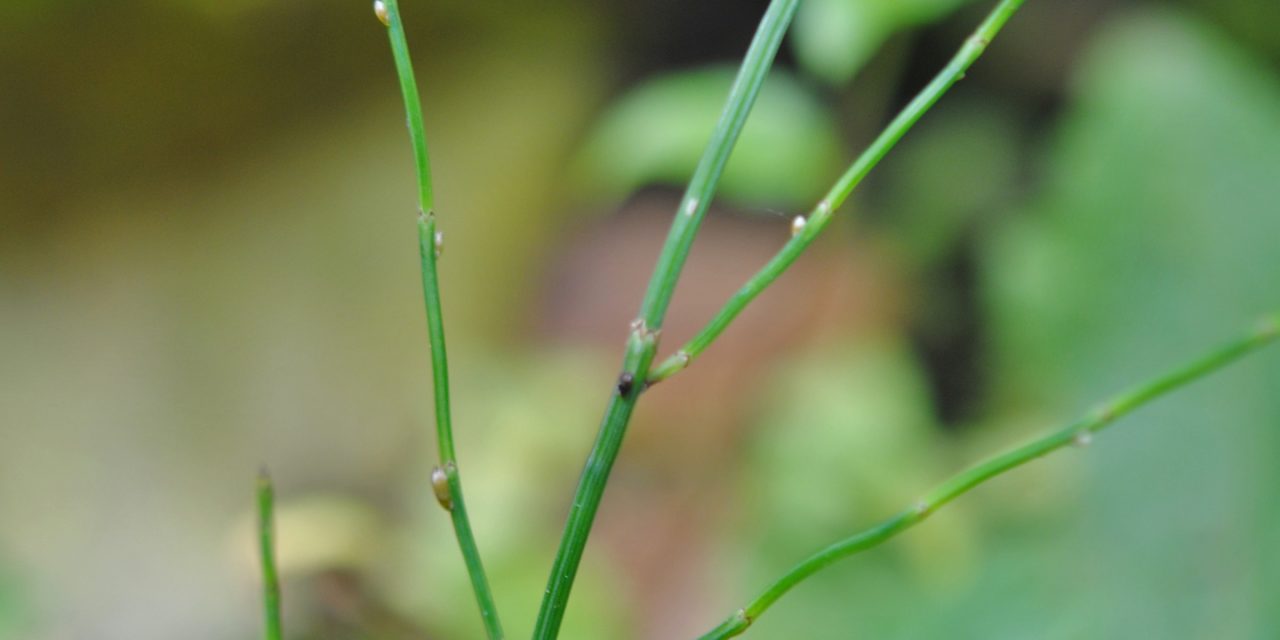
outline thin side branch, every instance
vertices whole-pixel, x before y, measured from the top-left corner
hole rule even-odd
[[[1215,350],[1192,362],[1116,396],[1086,416],[1058,430],[1014,449],[987,459],[941,484],[917,502],[889,518],[859,533],[825,548],[796,565],[743,608],[737,611],[711,631],[701,636],[700,640],[720,640],[741,634],[765,611],[794,586],[838,561],[875,547],[924,520],[939,508],[988,480],[1070,444],[1087,444],[1096,433],[1145,404],[1203,377],[1276,340],[1280,333],[1280,314],[1274,314],[1263,321],[1255,331]]]
[[[467,514],[453,441],[446,346],[437,271],[438,249],[441,237],[436,227],[434,196],[420,101],[397,0],[378,0],[374,6],[378,18],[386,25],[403,96],[417,173],[419,193],[418,239],[423,290],[431,353],[436,426],[440,465],[433,474],[433,485],[442,505],[448,510],[488,637],[492,640],[502,638],[504,634]],[[436,481],[443,474],[443,482]]]
[[[807,218],[797,219],[791,239],[765,266],[737,291],[717,314],[695,337],[651,372],[648,381],[653,384],[672,376],[685,368],[721,334],[746,306],[788,269],[830,222],[833,214],[865,177],[927,111],[957,82],[964,77],[966,71],[979,57],[1025,0],[1003,0],[993,10],[939,74],[899,113],[861,156],[851,165],[813,209]]]
[[[798,5],[798,0],[772,0],[764,15],[732,87],[722,114],[678,208],[670,232],[659,257],[639,314],[629,335],[623,367],[613,387],[609,404],[595,443],[582,473],[570,510],[535,626],[534,639],[551,640],[557,636],[580,561],[612,467],[618,455],[635,403],[646,385],[665,315],[681,271],[726,163],[757,96]]]

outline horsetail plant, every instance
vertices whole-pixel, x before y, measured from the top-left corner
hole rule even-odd
[[[259,473],[257,484],[257,524],[264,616],[264,637],[268,640],[282,640],[282,633],[279,580],[275,557],[274,504],[274,487],[268,471],[264,468]]]
[[[725,305],[697,335],[654,369],[649,378],[650,386],[684,369],[715,340],[750,302],[770,285],[793,263],[827,226],[835,212],[868,174],[925,113],[940,99],[942,95],[963,77],[965,72],[982,54],[995,36],[1022,4],[1023,0],[1003,0],[988,16],[941,72],[890,122],[886,128],[840,177],[807,216],[797,216],[792,223],[790,240],[766,265],[735,293]]]
[[[467,514],[453,440],[447,357],[437,270],[437,261],[443,247],[443,233],[437,229],[433,185],[420,101],[397,0],[376,0],[374,12],[387,28],[404,103],[415,163],[419,194],[417,227],[422,283],[430,345],[438,448],[440,465],[432,471],[431,480],[438,502],[450,515],[457,540],[464,559],[487,634],[490,639],[502,639],[503,633],[497,611]]]
[[[732,86],[725,107],[681,201],[652,276],[637,319],[632,324],[616,389],[612,390],[602,425],[579,481],[535,625],[534,639],[549,640],[557,636],[581,557],[613,465],[619,453],[630,417],[641,392],[647,387],[650,365],[654,358],[665,315],[681,271],[724,168],[798,5],[798,0],[773,0],[769,5]]]
[[[644,390],[688,367],[762,291],[772,284],[814,241],[855,188],[913,126],[966,73],[1022,4],[1023,0],[1000,0],[939,74],[890,122],[808,213],[793,219],[790,239],[762,269],[749,279],[695,337],[653,368],[664,319],[682,269],[725,167],[800,1],[772,0],[744,57],[720,118],[679,204],[636,318],[631,325],[618,378],[613,382],[604,418],[574,495],[534,629],[534,640],[556,639],[592,525],[636,403]],[[980,484],[1068,445],[1087,445],[1098,432],[1142,406],[1226,366],[1280,338],[1280,314],[1273,314],[1247,335],[1111,399],[1081,419],[1016,448],[990,458],[950,478],[910,506],[863,531],[831,545],[801,561],[700,639],[717,640],[739,635],[794,586],[836,562],[886,542]],[[417,173],[419,197],[418,244],[431,353],[439,463],[430,478],[437,501],[449,512],[487,635],[492,640],[504,635],[467,515],[452,435],[447,364],[437,268],[442,239],[437,223],[422,111],[397,0],[377,0],[373,9],[387,29],[404,102]],[[257,487],[267,640],[280,640],[279,594],[274,561],[271,525],[272,487],[264,473]]]
[[[767,609],[793,587],[809,577],[840,560],[873,548],[926,519],[932,513],[961,495],[993,478],[1068,445],[1088,446],[1096,434],[1120,418],[1156,399],[1207,375],[1276,340],[1280,335],[1280,313],[1265,319],[1254,331],[1178,368],[1118,395],[1080,419],[1030,442],[987,459],[952,477],[903,510],[863,531],[835,543],[815,553],[794,566],[742,609],[738,610],[698,640],[719,640],[740,635]]]

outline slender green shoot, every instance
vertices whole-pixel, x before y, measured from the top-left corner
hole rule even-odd
[[[1014,449],[987,459],[939,485],[916,503],[874,526],[825,548],[796,565],[747,605],[733,614],[711,631],[701,636],[701,640],[717,640],[740,635],[766,610],[794,586],[838,561],[875,547],[922,521],[942,506],[988,480],[1070,444],[1087,445],[1097,433],[1115,421],[1149,402],[1203,377],[1276,340],[1280,333],[1280,313],[1268,318],[1252,333],[1222,346],[1192,362],[1118,395],[1084,417],[1058,430]]]
[[[654,368],[647,381],[652,385],[671,376],[685,368],[709,346],[730,324],[749,303],[789,268],[830,222],[833,214],[866,176],[928,110],[955,84],[964,77],[965,72],[982,54],[993,39],[1025,0],[1002,0],[992,11],[939,74],[893,119],[887,127],[837,181],[806,217],[797,218],[792,228],[792,237],[766,265],[735,293],[711,321],[688,343]]]
[[[467,514],[453,441],[446,346],[437,271],[437,261],[443,238],[436,226],[434,195],[420,101],[397,0],[377,0],[374,5],[376,15],[387,27],[404,102],[417,173],[419,197],[418,239],[423,290],[431,352],[437,435],[440,465],[433,477],[437,497],[444,495],[440,502],[449,512],[487,634],[490,639],[503,638],[503,633],[497,611]],[[442,484],[434,481],[441,473],[444,477]]]
[[[549,640],[557,636],[580,561],[611,470],[619,452],[632,411],[648,377],[663,321],[681,271],[724,168],[798,5],[798,0],[772,0],[749,47],[716,127],[677,210],[672,226],[657,263],[638,316],[632,326],[621,373],[614,387],[598,436],[579,480],[536,623],[534,637],[540,640]]]
[[[282,631],[280,601],[280,589],[275,556],[274,533],[274,487],[267,471],[264,467],[259,474],[257,483],[258,531],[259,553],[261,567],[264,611],[264,639],[269,640],[281,640],[283,636]]]

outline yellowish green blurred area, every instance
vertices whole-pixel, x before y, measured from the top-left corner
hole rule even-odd
[[[479,639],[483,631],[447,516],[435,503],[428,478],[436,459],[427,340],[418,274],[413,165],[386,34],[366,1],[8,0],[0,4],[0,640],[256,639],[262,625],[251,521],[257,469],[266,465],[276,481],[285,627],[291,639]],[[1271,0],[1029,0],[989,51],[869,178],[824,237],[687,370],[644,393],[568,604],[565,639],[696,638],[807,554],[895,512],[965,465],[1082,414],[1111,393],[1186,361],[1280,307],[1280,14]],[[765,1],[401,2],[423,97],[444,247],[441,270],[459,460],[476,535],[510,636],[530,633],[576,480],[611,391],[622,347],[682,188],[706,140]],[[892,542],[805,582],[753,625],[746,638],[1085,638],[1260,639],[1280,636],[1280,357],[1273,349],[1143,410],[1093,441],[998,478]],[[674,300],[659,355],[678,349],[786,240],[792,223],[961,44],[990,3],[964,0],[806,0],[727,171]]]

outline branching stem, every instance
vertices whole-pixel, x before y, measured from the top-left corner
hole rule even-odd
[[[959,51],[935,78],[894,118],[886,128],[836,182],[809,214],[804,224],[795,226],[796,232],[779,252],[738,290],[710,322],[692,339],[674,354],[665,360],[650,373],[649,384],[654,384],[683,370],[720,335],[748,304],[789,268],[830,222],[833,214],[865,177],[912,127],[955,83],[962,79],[966,71],[982,54],[995,36],[1025,0],[1002,0],[964,44]]]
[[[637,400],[646,387],[679,372],[706,349],[758,294],[774,282],[820,234],[852,191],[909,130],[974,63],[1025,0],[1001,0],[945,68],[905,108],[846,171],[806,218],[794,226],[793,237],[769,263],[746,283],[698,335],[668,359],[651,370],[667,308],[693,242],[725,166],[800,0],[772,0],[749,48],[716,127],[679,206],[626,345],[625,356],[593,449],[582,472],[535,626],[534,640],[552,640],[557,636],[585,546]],[[792,587],[837,561],[879,545],[927,518],[931,513],[985,481],[1074,442],[1081,444],[1122,416],[1275,340],[1280,332],[1280,315],[1270,317],[1258,330],[1187,365],[1118,396],[1089,415],[1039,439],[989,459],[951,478],[903,511],[800,562],[748,604],[701,638],[712,640],[737,636]],[[439,236],[434,208],[434,196],[420,102],[397,0],[376,0],[375,11],[386,25],[404,99],[419,188],[418,233],[423,289],[430,343],[440,466],[433,474],[433,487],[440,504],[449,512],[489,639],[504,637],[467,514],[452,435],[447,360],[437,270]],[[280,640],[279,586],[275,568],[272,533],[272,486],[264,473],[257,487],[267,640]]]
[[[580,561],[613,464],[617,457],[636,401],[645,387],[667,309],[681,271],[724,168],[798,5],[798,0],[772,0],[749,47],[716,127],[681,201],[627,343],[625,359],[596,440],[579,481],[540,609],[534,633],[535,640],[551,640],[557,636]]]
[[[1222,346],[1194,361],[1116,396],[1086,416],[1062,428],[1014,449],[987,459],[939,485],[917,502],[885,520],[857,534],[829,546],[797,564],[747,605],[733,614],[711,631],[701,636],[699,640],[720,640],[741,634],[766,610],[794,586],[838,561],[875,547],[922,521],[939,508],[986,481],[1072,443],[1088,443],[1096,433],[1145,404],[1205,376],[1274,341],[1280,336],[1280,313],[1269,317],[1252,333]]]

